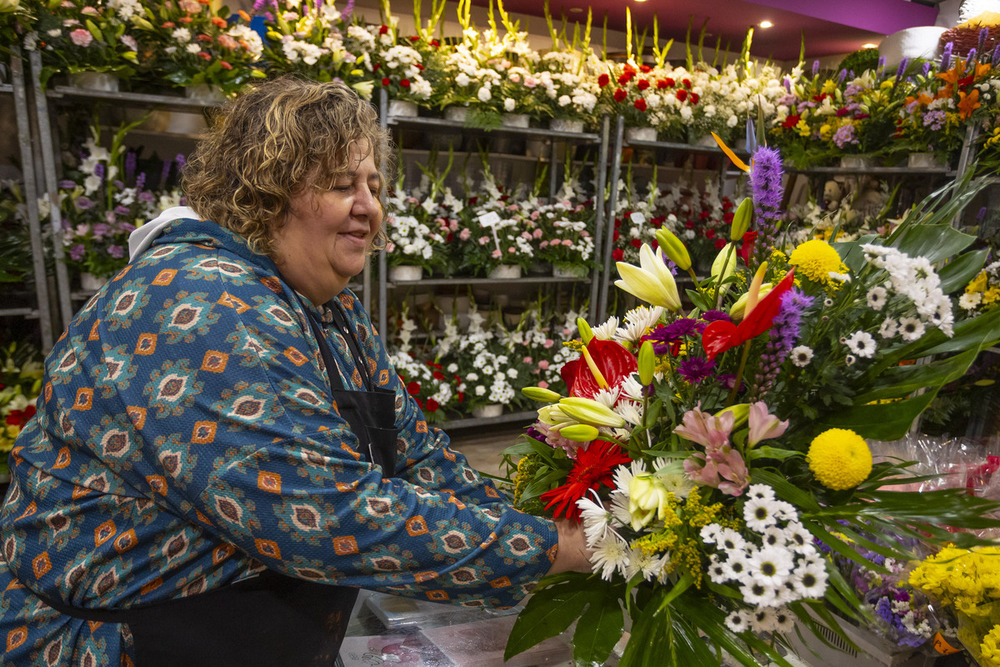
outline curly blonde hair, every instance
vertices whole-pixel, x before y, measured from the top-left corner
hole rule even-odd
[[[183,174],[183,188],[190,204],[200,215],[245,238],[253,251],[267,255],[272,254],[272,232],[284,223],[292,197],[310,187],[327,191],[338,178],[348,172],[352,145],[367,146],[381,175],[380,198],[391,170],[388,133],[380,127],[375,109],[344,84],[339,82],[320,83],[287,76],[254,86],[230,102],[216,115],[210,129],[201,139]],[[383,247],[387,238],[381,226],[373,242],[373,249]]]

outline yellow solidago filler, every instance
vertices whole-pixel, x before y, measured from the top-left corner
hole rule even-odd
[[[839,255],[833,247],[824,241],[814,239],[800,244],[791,254],[788,261],[790,265],[797,267],[796,275],[803,275],[816,282],[830,284],[831,280],[829,274],[832,272],[847,273],[847,269],[842,263]]]
[[[519,460],[517,466],[515,476],[514,503],[517,504],[520,500],[526,487],[533,477],[536,470],[541,466],[543,459],[536,454],[528,454]]]
[[[982,299],[982,304],[991,304],[997,301],[1000,297],[1000,290],[996,287],[991,287],[983,292]]]
[[[833,428],[822,433],[812,440],[806,457],[810,468],[817,480],[826,487],[836,490],[843,490],[855,487],[867,478],[872,468],[872,457],[869,447],[863,438],[851,430]]]
[[[717,503],[710,505],[702,505],[698,487],[693,487],[688,496],[684,512],[687,519],[687,523],[696,531],[700,531],[701,528],[716,521],[716,517],[723,508],[722,503]]]
[[[800,136],[807,137],[811,136],[812,131],[807,121],[803,118],[796,124],[795,129],[799,134]]]
[[[649,555],[653,555],[670,551],[676,544],[678,540],[678,536],[672,531],[666,530],[660,532],[648,534],[634,541],[631,546],[641,549],[644,554]]]
[[[821,92],[830,95],[834,94],[837,90],[838,86],[838,83],[832,79],[827,79],[824,83],[821,89]]]
[[[686,573],[691,575],[693,579],[695,587],[700,589],[703,578],[704,570],[701,553],[698,541],[689,539],[682,542],[673,552],[671,563],[671,567],[675,570],[686,570]]]
[[[979,662],[982,667],[1000,667],[1000,635],[1000,625],[997,625],[984,637],[980,649],[981,654]]]

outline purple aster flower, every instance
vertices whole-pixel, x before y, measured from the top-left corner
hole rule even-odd
[[[94,167],[94,175],[99,178],[103,178],[105,174],[105,168],[103,164],[97,163]]]
[[[701,319],[706,322],[711,322],[720,320],[727,321],[732,321],[731,317],[723,311],[717,310],[708,310],[701,315]]]
[[[943,49],[941,63],[939,69],[942,73],[950,69],[952,54],[954,46],[954,42],[947,42]]]
[[[155,200],[155,196],[150,191],[144,191],[140,193],[138,198],[141,203],[148,204],[152,204]]]
[[[80,261],[85,253],[85,247],[81,244],[76,244],[70,247],[69,256],[74,261]]]
[[[932,110],[923,115],[922,125],[934,131],[940,130],[944,126],[946,119],[946,112],[942,110]]]
[[[678,368],[678,373],[689,383],[694,384],[706,379],[711,376],[715,364],[715,360],[709,360],[697,357],[692,357],[681,362]]]
[[[108,225],[104,223],[95,223],[92,228],[92,230],[95,240],[101,240],[109,233],[110,229]]]
[[[61,189],[73,190],[76,186],[76,184],[74,181],[66,179],[67,180],[61,180],[57,186]]]
[[[833,141],[838,148],[842,149],[849,144],[858,144],[858,140],[855,136],[855,127],[851,124],[840,126],[833,136]]]
[[[128,207],[121,205],[115,206],[114,212],[118,215],[127,215],[130,213],[130,209]]]
[[[75,205],[78,210],[83,211],[91,209],[94,205],[94,202],[86,196],[79,196],[75,201]]]
[[[113,257],[118,258],[124,258],[125,254],[124,248],[120,245],[110,245],[107,249],[107,253]]]

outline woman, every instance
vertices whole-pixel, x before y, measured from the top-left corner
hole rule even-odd
[[[0,632],[6,665],[294,665],[333,664],[358,587],[474,606],[510,606],[544,573],[589,569],[580,530],[517,512],[448,447],[446,435],[428,426],[400,382],[366,313],[347,287],[382,234],[380,204],[388,146],[372,109],[345,86],[284,78],[252,89],[221,113],[184,174],[190,209],[172,209],[134,235],[132,262],[80,310],[49,356],[38,414],[23,431],[11,455],[13,481],[0,518]]]

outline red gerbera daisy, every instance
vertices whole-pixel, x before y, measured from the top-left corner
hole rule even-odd
[[[597,491],[601,485],[613,489],[613,471],[616,466],[630,463],[631,459],[620,450],[619,446],[603,440],[594,440],[587,449],[578,446],[576,460],[565,484],[542,494],[541,499],[548,502],[545,509],[555,506],[553,515],[556,519],[562,516],[579,523],[581,514],[575,502],[583,497],[591,489]]]

